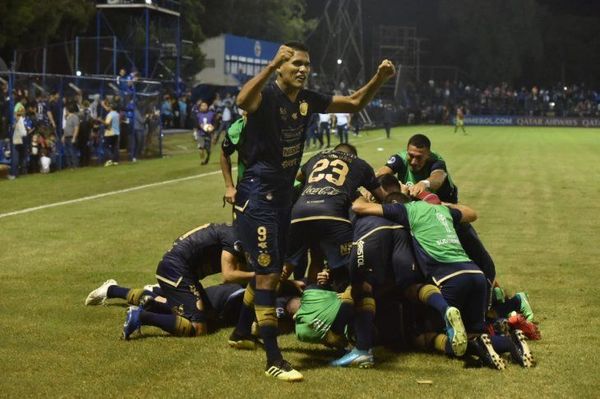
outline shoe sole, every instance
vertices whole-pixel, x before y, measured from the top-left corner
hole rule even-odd
[[[452,307],[447,310],[446,317],[447,322],[454,331],[454,336],[452,337],[451,344],[452,349],[455,355],[459,357],[464,355],[466,351],[467,347],[467,337],[465,328],[461,318],[460,311],[456,308]]]
[[[520,359],[520,365],[525,368],[530,368],[535,366],[535,361],[526,340],[524,333],[520,330],[515,330],[514,334],[519,342],[518,344],[521,346],[522,351],[522,355]]]
[[[503,370],[506,368],[506,364],[502,358],[497,354],[493,348],[490,337],[485,335],[480,338],[482,342],[485,346],[488,354],[492,364],[488,365],[490,368],[494,368],[498,370]]]
[[[228,343],[229,347],[240,350],[255,350],[257,346],[255,342],[248,340],[243,340],[237,341],[229,340]]]

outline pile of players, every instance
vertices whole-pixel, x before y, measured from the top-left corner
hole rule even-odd
[[[525,368],[535,364],[525,337],[540,338],[525,293],[507,297],[498,284],[494,264],[471,224],[478,216],[471,208],[458,203],[458,192],[442,158],[431,151],[430,139],[419,133],[409,140],[406,150],[392,156],[376,174],[370,165],[358,157],[357,150],[346,142],[316,155],[300,167],[306,130],[313,114],[358,112],[370,102],[379,88],[396,73],[390,60],[382,61],[372,79],[349,96],[321,94],[304,88],[311,71],[308,50],[301,42],[282,45],[272,61],[242,87],[236,102],[247,116],[229,129],[220,160],[226,183],[225,201],[234,207],[234,226],[207,223],[180,236],[157,266],[158,288],[128,289],[110,280],[89,294],[86,305],[103,303],[107,298],[124,298],[131,304],[122,331],[126,340],[143,325],[155,326],[177,336],[203,336],[220,323],[237,321],[227,343],[234,349],[255,349],[260,340],[266,355],[265,376],[287,381],[302,381],[303,375],[284,359],[277,341],[279,320],[294,319],[296,336],[302,341],[322,343],[345,353],[330,363],[336,367],[371,367],[376,363],[372,348],[379,344],[430,349],[499,369],[505,368],[504,354]],[[221,272],[226,284],[204,289],[199,280]],[[238,181],[233,184],[230,154],[238,152]]]
[[[504,355],[523,367],[532,367],[535,363],[525,338],[540,339],[527,296],[523,292],[508,298],[497,283],[494,264],[470,223],[478,217],[473,210],[457,203],[457,189],[441,156],[430,150],[430,143],[426,135],[418,134],[409,139],[407,150],[392,156],[376,175],[370,165],[358,157],[354,147],[345,143],[316,155],[303,165],[297,177],[300,183],[292,215],[286,258],[274,319],[294,321],[298,339],[348,351],[345,355],[331,362],[333,366],[372,367],[375,363],[372,348],[379,344],[398,349],[418,348],[476,361],[496,369],[505,369]],[[206,224],[181,235],[159,263],[156,274],[159,285],[138,289],[123,288],[111,279],[89,294],[85,305],[99,305],[109,298],[124,298],[130,305],[122,335],[126,340],[143,325],[155,326],[177,336],[196,336],[205,334],[213,328],[237,322],[244,298],[244,287],[255,275],[247,269],[240,241],[236,240],[233,226],[226,224]],[[222,272],[224,284],[203,288],[200,279]],[[240,345],[247,349],[255,348],[260,339],[254,336]],[[292,274],[298,280],[287,280]]]

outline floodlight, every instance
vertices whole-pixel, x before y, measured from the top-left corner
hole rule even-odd
[[[337,64],[340,65],[341,65],[343,61],[341,60],[343,59],[337,59]]]

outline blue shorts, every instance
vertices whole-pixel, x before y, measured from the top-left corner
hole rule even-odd
[[[204,323],[207,321],[207,312],[211,310],[211,306],[204,289],[195,274],[188,271],[182,261],[180,262],[172,258],[163,258],[157,268],[156,277],[163,294],[167,301],[168,306],[174,309],[177,314],[193,322]],[[179,276],[175,280],[174,276]]]
[[[236,204],[234,226],[237,238],[241,241],[248,262],[256,274],[263,275],[281,272],[285,256],[286,242],[286,236],[289,228],[291,207],[277,208],[264,201],[259,201],[249,198],[241,205]]]
[[[424,277],[416,264],[411,247],[411,238],[405,230],[397,230],[391,235],[384,231],[380,234],[373,234],[354,243],[350,257],[351,276],[353,283],[364,281],[368,282],[374,289],[388,287],[392,284],[402,290],[409,286],[424,281]]]
[[[442,294],[450,306],[454,306],[460,310],[462,319],[468,333],[484,333],[484,325],[485,313],[487,309],[487,283],[485,275],[481,272],[466,272],[446,279],[438,284]]]
[[[341,267],[348,267],[349,257],[352,244],[353,233],[352,224],[337,220],[319,219],[294,223],[290,226],[287,256],[286,262],[296,266],[302,263],[308,248],[320,247],[328,263],[329,268],[334,269]]]

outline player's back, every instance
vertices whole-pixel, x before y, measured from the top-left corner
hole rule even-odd
[[[186,265],[190,266],[197,275],[200,278],[221,272],[221,254],[224,249],[234,253],[234,233],[232,225],[210,223],[198,227],[189,231],[177,238],[174,242],[172,247],[165,256],[172,256],[184,261]]]
[[[292,213],[292,219],[320,216],[338,217],[348,219],[348,211],[357,189],[362,186],[371,191],[379,186],[376,179],[372,168],[365,161],[350,153],[333,150],[329,150],[320,153],[311,158],[302,168],[302,172],[306,179],[306,183],[299,198],[294,206]]]

